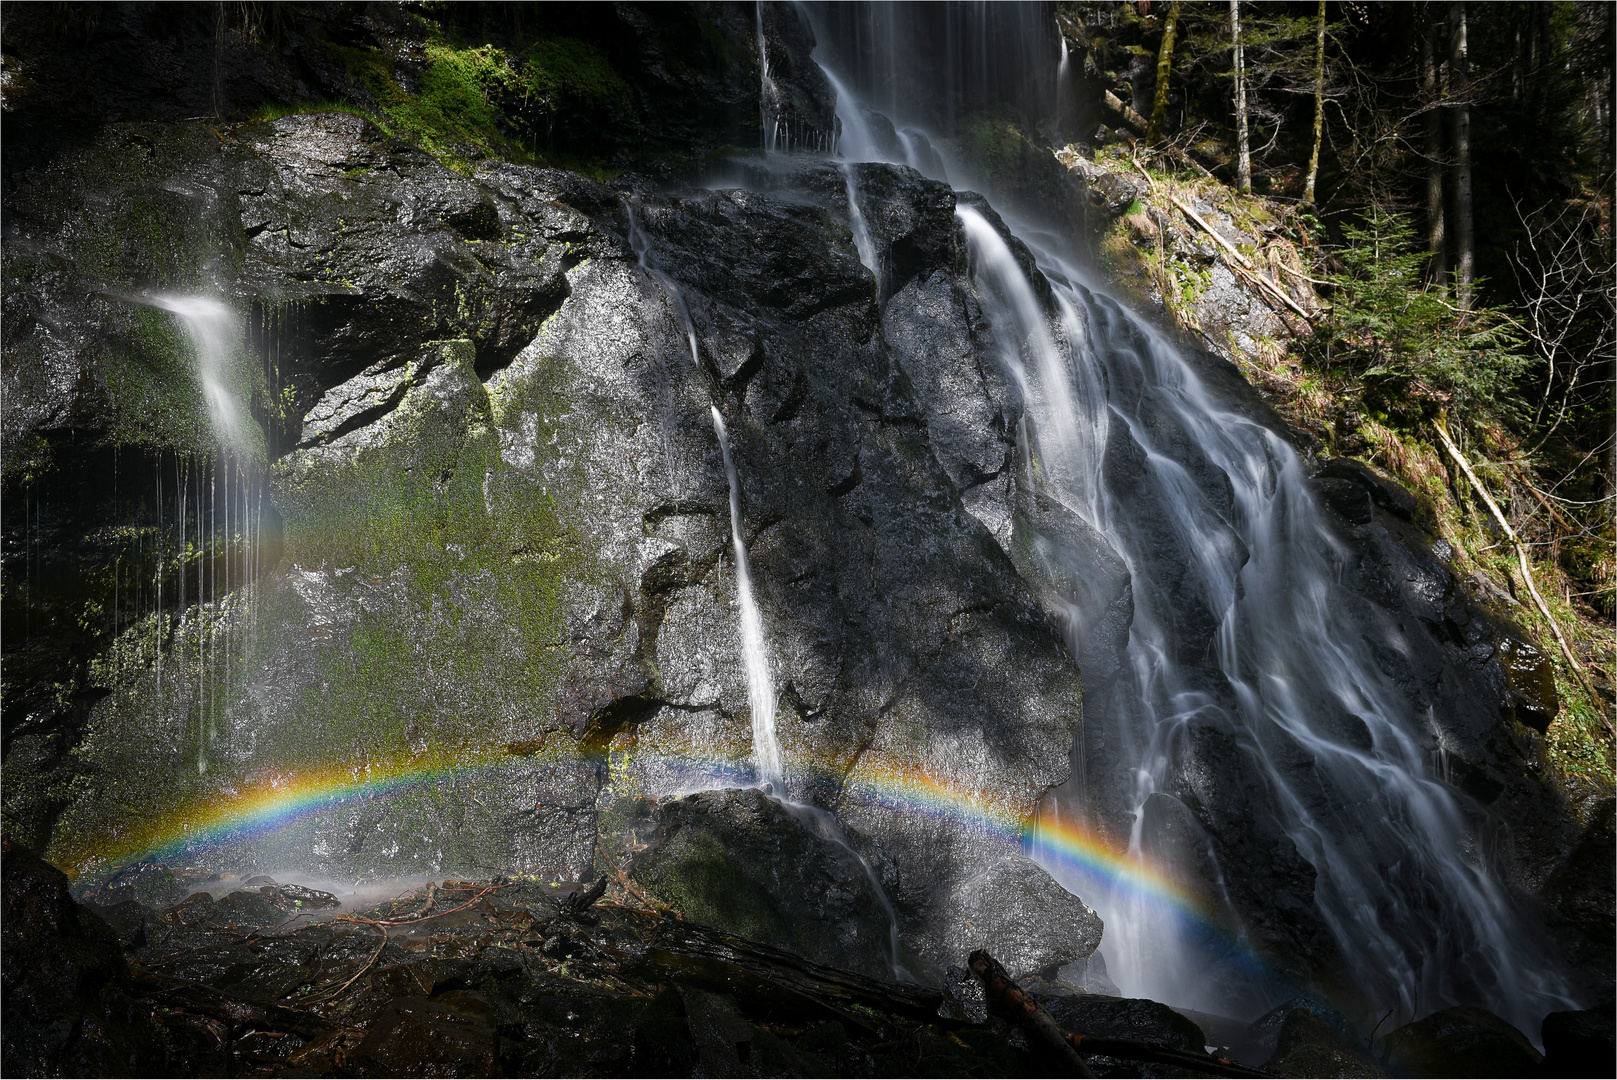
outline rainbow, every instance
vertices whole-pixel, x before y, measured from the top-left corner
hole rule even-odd
[[[208,853],[275,832],[321,814],[362,802],[470,783],[537,761],[560,762],[564,755],[555,751],[518,756],[504,750],[489,755],[405,760],[265,773],[245,784],[87,845],[51,853],[70,875],[101,877],[136,862],[151,861],[180,865],[205,860]],[[1201,937],[1221,940],[1225,951],[1243,957],[1254,968],[1262,967],[1219,918],[1172,878],[1106,841],[1102,836],[1062,816],[1046,814],[1033,823],[1019,805],[986,792],[966,790],[915,769],[881,764],[866,758],[845,779],[828,773],[823,779],[841,788],[841,800],[869,812],[922,816],[1019,846],[1085,899],[1113,910],[1147,911]],[[628,759],[641,771],[649,766],[678,790],[746,786],[755,782],[750,760],[727,760],[676,753],[629,754],[614,751],[603,763],[613,773]]]

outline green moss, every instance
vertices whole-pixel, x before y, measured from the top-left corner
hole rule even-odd
[[[990,186],[1001,190],[1014,188],[1021,177],[1032,171],[1028,163],[1035,157],[1044,157],[1046,153],[1024,134],[1014,120],[983,114],[976,114],[965,119],[961,126],[958,140],[961,153]]]
[[[377,103],[378,115],[344,104],[263,107],[254,117],[263,121],[295,111],[342,110],[366,117],[391,135],[411,141],[457,171],[469,172],[472,160],[489,156],[528,161],[536,159],[537,143],[533,135],[563,108],[627,106],[630,90],[597,46],[565,36],[541,40],[515,56],[492,44],[464,48],[435,36],[424,48],[427,67],[410,87],[390,54],[377,50],[333,47],[350,76]]]

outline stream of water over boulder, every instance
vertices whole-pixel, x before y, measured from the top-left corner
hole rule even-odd
[[[72,576],[93,564],[140,583],[99,653],[8,623],[7,674],[33,668],[7,728],[8,831],[68,871],[79,894],[153,901],[188,870],[354,891],[448,877],[583,888],[606,873],[647,904],[868,977],[943,987],[984,946],[1027,985],[1116,992],[1245,1022],[1299,999],[1366,1029],[1389,1009],[1397,1026],[1448,1006],[1483,1006],[1535,1038],[1544,1015],[1593,1000],[1541,888],[1582,833],[1520,753],[1512,725],[1543,703],[1523,688],[1533,646],[1472,602],[1432,547],[1407,494],[1367,469],[1313,459],[1232,366],[1114,298],[1083,252],[1090,197],[1050,155],[1010,179],[969,150],[955,113],[994,102],[1048,112],[1066,51],[1043,8],[758,5],[724,24],[744,48],[760,149],[713,159],[699,182],[625,172],[612,181],[488,158],[459,173],[351,112],[312,111],[230,126],[107,123],[8,195],[8,282],[25,283],[31,323],[7,333],[7,432],[53,445],[56,485],[31,489],[23,527],[7,508],[8,576],[25,548],[23,607],[61,613]],[[148,253],[107,242],[152,220],[191,266],[188,291],[154,290]],[[1320,486],[1326,469],[1364,505],[1345,514]],[[52,699],[71,652],[84,691]]]

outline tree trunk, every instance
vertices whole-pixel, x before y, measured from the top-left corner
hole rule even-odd
[[[1453,109],[1453,143],[1455,159],[1455,224],[1457,256],[1456,279],[1456,298],[1462,308],[1470,307],[1474,269],[1472,170],[1470,148],[1470,113],[1468,97],[1471,88],[1467,76],[1467,26],[1464,0],[1454,0],[1450,8],[1450,74],[1451,86],[1458,100]]]
[[[1314,90],[1315,94],[1315,108],[1312,150],[1303,199],[1304,204],[1314,204],[1319,160],[1323,135],[1324,119],[1324,66],[1326,23],[1326,0],[1319,0],[1317,19]]]
[[[1154,104],[1147,134],[1147,143],[1154,145],[1159,141],[1166,117],[1173,49],[1181,4],[1180,0],[1175,0],[1169,8],[1157,62]]]
[[[1438,32],[1438,21],[1434,17],[1422,28],[1421,49],[1423,102],[1426,106],[1424,154],[1427,168],[1426,205],[1431,282],[1441,288],[1447,288],[1449,274],[1447,244],[1445,232],[1442,113],[1436,106],[1440,94],[1434,40]]]
[[[1251,194],[1251,167],[1244,65],[1244,53],[1240,30],[1239,0],[1230,0],[1230,15],[1233,50],[1233,64],[1235,99],[1235,110],[1238,145],[1237,168],[1239,191],[1244,194]]]

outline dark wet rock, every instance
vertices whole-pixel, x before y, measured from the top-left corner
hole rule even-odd
[[[1273,1056],[1265,1066],[1265,1070],[1284,1077],[1381,1077],[1386,1075],[1377,1065],[1361,1040],[1330,1024],[1312,1009],[1296,1008],[1287,1011],[1278,1033]]]
[[[120,814],[155,815],[168,788],[151,777],[196,776],[193,673],[159,685],[149,664],[86,666],[112,639],[78,628],[87,586],[128,554],[114,539],[153,527],[156,483],[210,448],[189,353],[169,316],[117,299],[154,288],[224,294],[248,316],[253,382],[243,401],[267,426],[267,560],[254,615],[265,650],[248,673],[253,714],[221,729],[215,779],[234,761],[331,752],[415,761],[422,747],[477,744],[510,751],[485,780],[439,786],[400,812],[381,800],[295,822],[268,840],[243,840],[234,869],[293,864],[336,874],[431,873],[488,864],[556,879],[593,880],[598,806],[679,779],[667,761],[691,752],[744,772],[749,756],[745,678],[737,658],[728,489],[709,410],[726,417],[790,760],[814,763],[791,789],[853,825],[910,941],[961,925],[973,878],[1018,850],[1016,838],[883,801],[891,777],[925,775],[958,790],[990,793],[1016,821],[1082,762],[1113,840],[1136,802],[1106,788],[1128,781],[1105,737],[1104,698],[1135,600],[1112,559],[1018,486],[1015,435],[1022,402],[992,357],[953,215],[955,198],[1004,226],[985,201],[886,165],[856,169],[862,207],[885,264],[881,291],[857,258],[840,169],[805,163],[772,190],[669,192],[630,176],[613,189],[570,172],[485,162],[468,178],[346,113],[236,125],[112,120],[8,164],[6,269],[7,445],[51,451],[30,500],[6,497],[8,541],[24,527],[12,507],[32,505],[43,581],[31,625],[63,628],[8,654],[6,815],[41,840],[90,836]],[[1420,510],[1372,472],[1326,464],[1351,556],[1338,596],[1447,759],[1456,790],[1515,838],[1498,856],[1511,885],[1551,903],[1565,951],[1609,972],[1609,892],[1596,875],[1603,815],[1581,821],[1543,771],[1541,732],[1557,708],[1541,649],[1470,601],[1419,529]],[[1336,966],[1313,903],[1314,871],[1282,836],[1240,739],[1212,715],[1187,723],[1182,775],[1149,806],[1152,842],[1202,866],[1258,867],[1231,883],[1235,913],[1297,982]],[[633,85],[647,147],[752,146],[759,127],[752,10],[616,5],[569,14],[571,33],[611,42]],[[132,74],[127,93],[163,84],[166,119],[237,108],[264,85],[247,63],[213,83],[212,30],[191,24],[141,64],[187,57],[171,83]],[[768,8],[765,32],[804,124],[828,123],[796,10]],[[1083,654],[1088,702],[1049,593],[1105,589],[1111,650]],[[1204,663],[1221,615],[1209,596],[1165,594],[1186,664]],[[1281,430],[1230,364],[1192,357],[1220,404]],[[678,284],[699,338],[693,363],[680,310],[628,250],[630,199],[655,266]],[[1147,522],[1157,577],[1199,556],[1174,540],[1174,506]],[[104,56],[146,32],[138,10],[120,6],[89,36]],[[200,947],[231,922],[191,905],[165,933]],[[1223,513],[1231,505],[1191,445],[1170,450]],[[1124,481],[1148,476],[1148,461],[1120,440],[1105,465]],[[329,58],[299,77],[299,101],[328,98]],[[1018,526],[1035,530],[1059,555],[1036,573]],[[1331,714],[1319,724],[1362,749],[1364,722]],[[157,630],[174,631],[179,579],[168,576]],[[168,905],[209,884],[174,881],[177,894],[122,897]],[[1097,331],[1140,347],[1098,302]],[[348,12],[364,42],[398,29]],[[95,66],[85,99],[106,100],[110,66]],[[26,26],[7,22],[27,66]],[[87,760],[105,783],[82,785]]]
[[[1397,1075],[1416,1077],[1518,1077],[1536,1075],[1544,1058],[1525,1035],[1489,1011],[1468,1005],[1440,1011],[1389,1033],[1378,1051]]]
[[[1085,958],[1063,966],[1058,971],[1057,978],[1059,982],[1090,993],[1118,997],[1122,996],[1121,991],[1108,975],[1104,956],[1098,949]]]
[[[955,920],[938,927],[931,939],[918,943],[921,950],[936,958],[935,962],[961,964],[975,949],[986,948],[1014,978],[1065,965],[1089,956],[1100,942],[1103,929],[1101,919],[1082,900],[1061,887],[1043,868],[1019,854],[1002,857],[956,887],[949,904],[958,914]]]
[[[288,913],[287,907],[277,904],[265,892],[255,893],[245,889],[222,896],[213,906],[212,918],[247,928],[258,929],[276,925],[284,920]]]
[[[741,1015],[733,997],[711,993],[696,988],[680,986],[678,991],[685,1007],[686,1026],[696,1047],[704,1075],[716,1077],[740,1077],[751,1074],[742,1061],[751,1059],[755,1032]]]
[[[133,1000],[129,974],[116,934],[96,913],[72,900],[64,874],[7,838],[0,856],[0,886],[4,907],[0,926],[5,1020],[3,1036],[4,1071],[11,1076],[157,1076],[165,1070],[163,1045],[145,1010]]]
[[[1558,1077],[1602,1077],[1612,1072],[1614,1062],[1617,1058],[1617,1038],[1614,1034],[1614,1009],[1609,1004],[1593,1009],[1551,1013],[1544,1020],[1540,1031],[1544,1049],[1543,1075]]]
[[[657,804],[646,818],[630,826],[647,848],[635,856],[629,871],[653,896],[683,912],[691,920],[779,946],[818,962],[891,979],[894,973],[890,920],[870,873],[832,825],[752,789],[705,792]]]
[[[399,998],[390,1004],[370,1022],[365,1039],[353,1052],[349,1062],[362,1076],[498,1076],[495,1026],[486,1003],[479,1008],[470,1001],[425,1000],[418,998]]]
[[[1063,1030],[1087,1036],[1133,1039],[1158,1043],[1180,1050],[1204,1053],[1206,1042],[1204,1034],[1196,1024],[1166,1005],[1146,999],[1126,998],[1087,993],[1042,1000],[1041,1004]]]
[[[113,931],[125,952],[139,949],[147,945],[147,926],[150,919],[159,917],[154,911],[133,900],[125,900],[109,905],[87,905],[95,907],[95,912]]]

